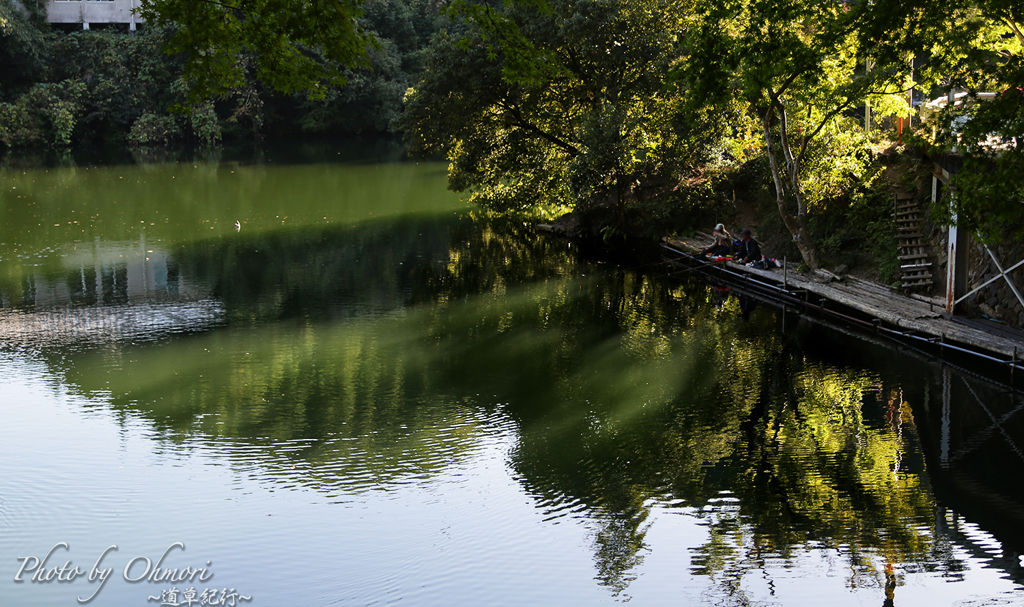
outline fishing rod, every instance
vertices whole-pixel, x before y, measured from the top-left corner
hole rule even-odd
[[[673,276],[710,267],[721,265],[728,261],[733,261],[732,257],[724,259],[711,261],[706,261],[701,265],[694,266],[677,271],[668,273],[667,276]],[[687,255],[688,258],[697,261],[697,258],[693,255]]]

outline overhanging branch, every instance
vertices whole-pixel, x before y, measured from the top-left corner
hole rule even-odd
[[[568,153],[572,158],[582,153],[580,149],[556,136],[541,129],[537,126],[529,122],[523,117],[522,113],[517,107],[507,104],[502,101],[497,103],[514,117],[514,125],[524,129],[541,138],[559,147]]]

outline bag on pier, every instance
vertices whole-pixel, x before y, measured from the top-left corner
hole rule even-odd
[[[774,258],[768,258],[764,257],[759,261],[748,263],[747,266],[756,269],[763,269],[761,270],[781,268],[782,267],[780,262]]]

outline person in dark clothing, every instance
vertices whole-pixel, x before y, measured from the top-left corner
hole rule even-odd
[[[745,264],[753,262],[758,262],[762,260],[763,256],[760,250],[759,244],[752,237],[752,232],[748,229],[744,229],[741,233],[742,239],[734,259],[739,263]]]
[[[732,254],[732,238],[724,226],[725,225],[720,223],[715,226],[713,233],[716,241],[710,246],[702,250],[701,254],[712,257],[725,256]]]

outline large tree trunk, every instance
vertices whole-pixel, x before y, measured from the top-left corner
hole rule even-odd
[[[761,115],[763,131],[773,179],[776,191],[777,204],[781,218],[792,236],[805,263],[813,270],[819,267],[816,246],[807,229],[806,211],[799,183],[799,164],[794,158],[788,144],[786,115],[784,108],[779,108],[781,140],[778,144],[774,139],[771,129],[773,110],[768,108]],[[786,187],[783,182],[778,156],[779,152],[784,155],[787,172],[787,178],[792,198],[797,202],[797,212],[796,216],[789,212],[787,202]]]

